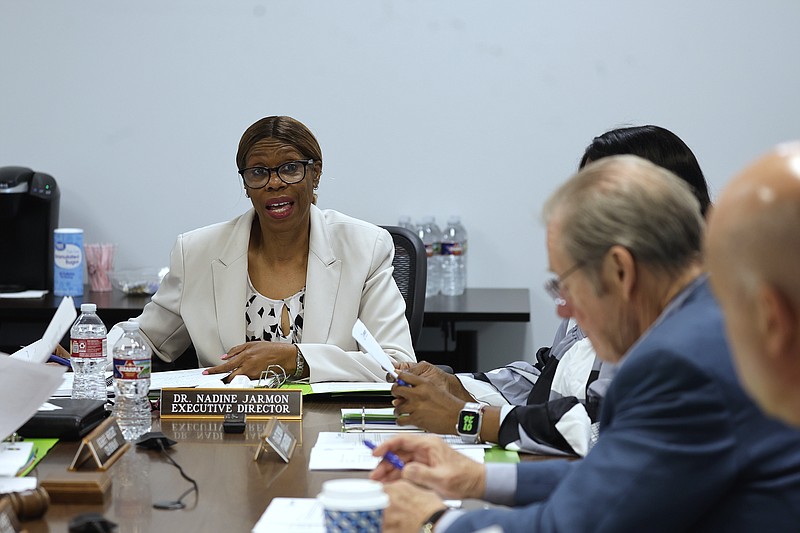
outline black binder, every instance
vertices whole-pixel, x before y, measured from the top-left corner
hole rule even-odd
[[[29,438],[58,438],[64,440],[78,440],[87,434],[111,413],[105,409],[106,402],[101,400],[58,398],[52,398],[49,402],[62,408],[50,411],[39,411],[16,432],[20,435]]]

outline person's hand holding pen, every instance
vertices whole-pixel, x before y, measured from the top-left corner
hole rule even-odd
[[[399,373],[406,372],[426,378],[431,384],[443,390],[447,391],[454,396],[462,399],[466,402],[476,401],[463,386],[459,378],[426,361],[421,361],[416,363],[406,362],[402,362],[394,363],[395,370]]]
[[[400,471],[387,460],[383,460],[370,474],[370,478],[384,483],[404,479],[436,491],[441,497],[454,499],[479,498],[483,497],[485,490],[485,467],[451,448],[442,438],[434,436],[402,435],[389,440],[375,447],[373,456],[386,457],[391,451],[405,464]]]
[[[49,363],[65,366],[70,369],[72,369],[71,364],[70,354],[58,343],[54,351],[55,353],[50,355],[48,362]]]
[[[404,387],[397,384],[392,386],[391,392],[394,397],[392,402],[398,425],[414,425],[432,433],[445,434],[454,434],[460,411],[464,407],[465,401],[454,396],[424,376],[416,375],[409,372],[400,372],[399,377],[411,386]]]

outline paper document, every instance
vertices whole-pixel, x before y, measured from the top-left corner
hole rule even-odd
[[[325,533],[323,508],[321,503],[314,498],[283,498],[279,497],[273,499],[261,517],[252,529],[252,533]]]
[[[4,494],[14,492],[22,492],[35,489],[37,486],[37,478],[33,476],[27,476],[25,477],[16,477],[0,478],[0,494]]]
[[[397,379],[397,374],[391,361],[382,348],[360,319],[357,319],[352,330],[352,336],[380,365],[388,374]]]
[[[65,372],[62,377],[62,381],[57,390],[52,393],[52,397],[63,398],[71,397],[75,375],[74,372]],[[113,372],[109,371],[105,371],[105,378],[107,394],[114,394],[113,381]],[[39,410],[42,410],[41,406]]]
[[[26,290],[24,291],[9,293],[0,293],[0,299],[41,299],[50,291],[46,290]]]
[[[400,434],[398,433],[370,433],[354,432],[350,433],[332,432],[320,432],[316,443],[311,452],[309,460],[309,470],[373,470],[382,459],[379,457],[373,457],[370,450],[364,443],[364,439],[369,439],[377,445]],[[462,443],[459,437],[451,435],[439,435],[452,447],[461,453],[480,463],[484,463],[484,449],[491,446],[482,444],[470,445]]]
[[[252,533],[325,533],[324,520],[324,510],[322,504],[315,498],[278,498],[273,499],[252,530]],[[462,504],[461,500],[445,500],[444,504],[451,508],[460,508]]]
[[[38,407],[46,401],[62,382],[62,377],[66,369],[61,366],[47,365],[19,360],[4,356],[0,356],[0,439],[4,439],[14,432],[36,413]]]
[[[228,386],[221,380],[229,375],[228,373],[203,375],[204,368],[197,368],[191,369],[160,372],[155,372],[151,374],[151,379],[150,390],[160,390],[166,388],[224,388]],[[257,380],[250,381],[257,383]]]
[[[12,477],[16,476],[32,463],[34,457],[33,448],[33,442],[26,441],[20,442],[0,442],[0,477]]]
[[[56,346],[66,334],[77,317],[77,313],[75,308],[73,299],[68,296],[63,298],[53,317],[47,327],[42,339],[27,346],[11,355],[12,358],[28,361],[35,363],[42,363],[46,362]]]
[[[393,383],[377,382],[322,382],[310,384],[313,394],[334,393],[363,392],[390,392]]]

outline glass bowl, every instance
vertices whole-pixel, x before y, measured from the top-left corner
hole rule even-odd
[[[141,268],[139,269],[115,271],[109,274],[109,278],[114,286],[127,295],[151,295],[156,292],[164,275],[168,269],[148,268]]]

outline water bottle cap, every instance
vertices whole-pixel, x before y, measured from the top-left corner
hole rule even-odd
[[[80,308],[82,313],[95,313],[96,311],[96,304],[90,303],[83,303]]]
[[[400,216],[398,220],[400,224],[406,224],[410,223],[410,219],[411,220],[410,216],[404,215],[402,216]]]
[[[122,323],[122,327],[124,331],[133,331],[138,330],[140,326],[138,322],[131,320],[129,320]]]
[[[434,222],[435,221],[435,217],[431,215],[427,215],[423,217],[422,216],[421,223],[424,224],[430,224]]]
[[[460,224],[460,216],[456,215],[451,215],[448,219],[448,223],[449,225]]]

